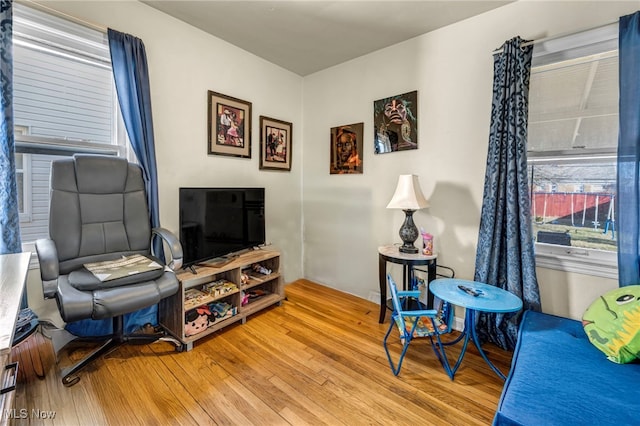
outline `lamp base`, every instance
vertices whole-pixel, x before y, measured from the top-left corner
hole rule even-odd
[[[416,247],[412,245],[408,246],[403,245],[399,247],[399,252],[403,253],[414,254],[418,253],[420,251]]]
[[[412,217],[415,210],[403,210],[405,213],[405,220],[403,224],[400,229],[399,233],[400,237],[403,242],[403,245],[399,247],[399,252],[404,253],[415,254],[419,252],[418,248],[413,245],[418,237],[419,233],[417,228],[414,223]]]

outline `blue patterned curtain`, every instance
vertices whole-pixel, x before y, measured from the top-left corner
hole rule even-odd
[[[533,46],[522,46],[523,40],[517,37],[503,44],[502,53],[494,54],[494,79],[489,144],[474,279],[507,290],[521,298],[525,309],[540,311],[540,298],[535,269],[534,246],[531,227],[526,155],[529,81]],[[505,349],[515,349],[518,327],[521,313],[509,314],[481,313],[477,327],[480,338],[484,341],[490,341]]]
[[[21,242],[15,166],[15,145],[13,131],[13,84],[12,27],[12,1],[0,1],[0,88],[1,92],[0,109],[0,145],[0,204],[2,208],[0,212],[0,254],[21,252]]]
[[[15,145],[13,129],[13,78],[12,27],[12,1],[0,1],[0,88],[1,92],[0,109],[1,120],[0,127],[0,204],[2,208],[0,212],[0,254],[17,253],[22,252],[21,241],[15,162]],[[27,293],[25,288],[21,302],[21,308],[27,308]]]
[[[640,234],[639,230],[640,216],[640,169],[639,165],[640,155],[640,11],[620,18],[619,28],[619,131],[617,177],[617,215],[616,222],[618,229],[618,254],[619,286],[640,284]]]

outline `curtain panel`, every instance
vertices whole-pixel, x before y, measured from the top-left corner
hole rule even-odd
[[[16,174],[15,145],[13,130],[14,126],[13,119],[13,56],[12,41],[13,37],[12,28],[12,1],[1,1],[0,6],[0,88],[1,92],[0,107],[0,193],[0,204],[2,208],[0,212],[0,254],[17,253],[22,251],[21,242]]]
[[[124,122],[132,147],[143,170],[146,187],[152,227],[159,227],[159,215],[157,167],[156,162],[148,65],[144,43],[139,38],[110,29],[108,29],[108,37],[113,71],[118,99]]]
[[[535,269],[535,258],[530,217],[530,203],[527,176],[527,159],[526,154],[529,80],[533,45],[523,46],[524,41],[517,36],[502,45],[502,52],[494,55],[494,77],[489,144],[475,268],[475,280],[497,286],[518,296],[523,300],[524,309],[540,311],[540,298]],[[516,344],[518,327],[521,314],[480,313],[477,328],[480,340],[492,342],[504,349],[513,350]]]
[[[146,51],[143,41],[135,36],[108,29],[108,36],[112,66],[118,100],[129,139],[138,160],[142,168],[146,187],[147,201],[150,213],[151,226],[157,229],[160,225],[157,168],[153,127],[150,86]],[[126,315],[125,320],[125,332],[131,332],[137,327],[148,323],[157,324],[157,316],[158,306],[155,305]],[[154,254],[164,260],[162,249],[162,242],[157,239],[154,242]]]
[[[619,27],[619,126],[617,176],[617,194],[616,223],[618,230],[618,259],[619,281],[620,286],[640,284],[640,170],[639,166],[640,154],[640,11],[620,18]]]

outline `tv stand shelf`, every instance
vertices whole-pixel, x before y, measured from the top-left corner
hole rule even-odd
[[[209,265],[196,266],[190,270],[181,271],[177,274],[180,284],[178,292],[174,295],[160,301],[159,314],[160,323],[171,334],[183,343],[182,349],[191,351],[194,342],[236,322],[240,321],[244,324],[249,316],[270,306],[281,303],[284,298],[284,288],[280,271],[280,253],[269,249],[259,249],[238,255],[229,262],[214,267]],[[185,331],[186,315],[197,316],[193,309],[210,313],[208,325],[199,312],[197,333],[191,335]],[[251,269],[256,263],[271,271],[267,274],[262,274]],[[214,313],[217,303],[224,307],[224,316],[213,318],[219,314]],[[188,328],[193,333],[192,328]]]

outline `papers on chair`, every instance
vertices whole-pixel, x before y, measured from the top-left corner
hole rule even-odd
[[[145,256],[138,254],[128,256],[124,256],[118,260],[97,262],[84,264],[84,267],[92,273],[97,278],[102,282],[112,280],[163,268],[161,265]]]

